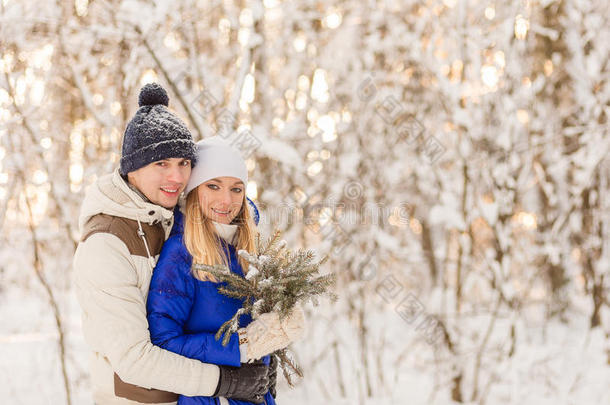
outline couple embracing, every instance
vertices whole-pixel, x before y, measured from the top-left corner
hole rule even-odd
[[[74,259],[76,293],[82,310],[83,333],[90,350],[90,369],[94,400],[96,405],[115,404],[162,403],[231,405],[263,404],[274,405],[277,367],[270,354],[285,347],[302,336],[305,322],[302,309],[297,309],[288,317],[280,321],[278,314],[270,312],[254,320],[248,314],[240,317],[240,327],[225,347],[214,336],[216,331],[242,307],[242,301],[219,294],[217,280],[209,273],[191,270],[193,264],[225,264],[236,274],[244,276],[249,268],[237,254],[240,249],[254,254],[258,210],[246,196],[248,173],[245,163],[238,151],[217,136],[195,143],[187,127],[168,107],[169,101],[166,91],[157,84],[148,84],[141,89],[138,110],[125,130],[119,169],[101,178],[88,189],[79,218],[81,237]]]

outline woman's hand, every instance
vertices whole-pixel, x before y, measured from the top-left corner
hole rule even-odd
[[[280,321],[279,315],[275,312],[266,313],[261,315],[246,327],[239,330],[240,344],[246,347],[245,351],[247,360],[258,359],[266,355],[282,349],[303,336],[305,325],[304,311],[297,305],[288,317]]]

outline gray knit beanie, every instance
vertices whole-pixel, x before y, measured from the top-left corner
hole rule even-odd
[[[141,90],[139,96],[139,109],[127,126],[123,137],[122,154],[120,162],[120,173],[125,176],[130,172],[134,171],[153,162],[170,158],[181,158],[190,159],[193,166],[196,162],[196,149],[190,132],[184,123],[174,114],[168,110],[169,100],[167,93],[159,84],[151,83],[145,85]]]

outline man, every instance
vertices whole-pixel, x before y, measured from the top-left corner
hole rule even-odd
[[[74,259],[76,291],[83,313],[83,330],[85,339],[92,350],[90,364],[95,404],[174,403],[178,397],[175,393],[191,396],[209,396],[255,400],[268,390],[268,367],[260,364],[245,364],[238,368],[207,364],[163,350],[151,344],[146,316],[146,298],[153,269],[173,224],[173,209],[187,184],[196,155],[192,136],[182,121],[167,109],[169,99],[164,89],[155,83],[142,87],[139,98],[139,109],[128,125],[124,134],[120,168],[111,174],[100,178],[87,192],[79,218],[81,237]]]

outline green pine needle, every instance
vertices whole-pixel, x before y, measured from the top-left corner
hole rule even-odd
[[[239,250],[238,254],[249,263],[249,271],[255,271],[246,279],[234,273],[225,265],[211,265],[193,264],[193,270],[209,271],[219,282],[218,291],[225,296],[242,300],[244,304],[235,315],[220,327],[215,336],[218,341],[222,336],[222,345],[227,346],[231,336],[239,327],[239,320],[242,315],[249,314],[255,319],[263,313],[277,311],[281,320],[288,316],[298,303],[312,302],[315,306],[321,296],[327,296],[336,301],[337,297],[331,290],[335,283],[335,274],[319,275],[319,267],[329,259],[325,257],[316,262],[314,250],[299,249],[294,252],[287,248],[279,230],[275,230],[272,236],[264,242],[258,234],[256,240],[256,255]],[[283,349],[274,353],[289,385],[293,387],[292,375],[303,376],[302,370],[287,350]]]

